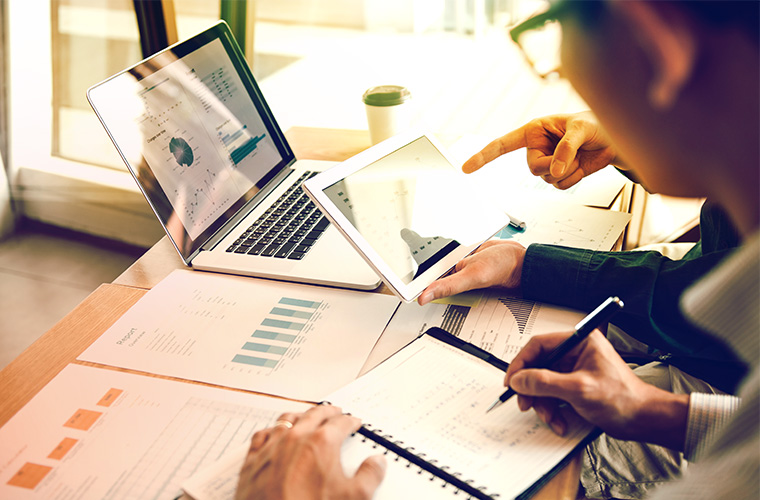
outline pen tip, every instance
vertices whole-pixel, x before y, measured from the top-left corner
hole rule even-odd
[[[502,403],[498,398],[486,411],[487,414]]]

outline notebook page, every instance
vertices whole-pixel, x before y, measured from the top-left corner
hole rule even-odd
[[[585,425],[573,425],[567,437],[558,437],[531,412],[520,413],[514,398],[487,415],[486,410],[503,391],[503,372],[475,357],[428,336],[423,336],[374,370],[330,396],[330,401],[357,416],[373,428],[402,442],[415,453],[449,467],[449,472],[456,472],[490,494],[499,493],[503,498],[518,495],[547,473],[579,443],[591,428]]]
[[[467,496],[460,491],[389,451],[356,433],[345,441],[341,450],[341,462],[347,477],[353,476],[360,465],[366,458],[373,455],[384,454],[387,467],[384,479],[373,497],[376,500],[386,499],[391,500],[406,498],[460,499]],[[221,457],[218,461],[187,479],[182,485],[183,490],[195,500],[234,500],[240,471],[248,451],[249,443]]]

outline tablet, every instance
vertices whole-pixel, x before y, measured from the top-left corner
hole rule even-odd
[[[422,133],[408,133],[393,137],[374,146],[306,181],[303,185],[306,192],[322,211],[347,238],[386,284],[399,298],[407,302],[413,301],[427,286],[450,270],[463,258],[509,223],[509,217],[494,204],[488,203],[470,184],[461,171],[447,156],[433,135]]]

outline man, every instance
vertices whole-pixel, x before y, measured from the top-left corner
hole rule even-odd
[[[617,438],[647,441],[686,451],[691,456],[703,456],[684,478],[653,494],[661,498],[758,498],[760,469],[758,346],[760,298],[760,244],[758,240],[760,217],[759,93],[758,6],[757,2],[661,2],[613,1],[557,3],[546,17],[555,16],[562,24],[562,71],[594,111],[618,151],[650,191],[680,196],[707,196],[724,208],[742,237],[741,249],[683,297],[684,313],[703,329],[722,337],[753,369],[741,388],[742,406],[734,397],[674,394],[647,384],[635,376],[598,331],[572,352],[558,372],[528,368],[536,359],[566,337],[565,333],[534,338],[514,361],[504,380],[519,393],[518,403],[523,410],[531,408],[560,435],[565,429],[557,411],[558,397],[570,404],[579,414]],[[369,457],[354,477],[346,478],[339,466],[339,444],[358,425],[354,418],[340,415],[338,410],[319,407],[302,415],[284,415],[286,424],[256,434],[240,478],[239,499],[252,492],[267,498],[369,498],[383,475],[382,459]]]
[[[650,349],[630,352],[628,358],[640,362],[662,359],[724,392],[733,392],[746,368],[723,343],[700,330],[683,317],[677,303],[684,290],[716,265],[739,244],[739,236],[721,208],[708,201],[702,208],[700,220],[701,240],[681,258],[673,260],[657,251],[595,252],[590,250],[535,244],[527,248],[515,242],[491,241],[457,265],[456,273],[433,282],[417,299],[422,306],[433,300],[472,289],[499,286],[519,291],[526,299],[589,311],[610,295],[618,295],[625,301],[626,309],[615,318],[615,326]],[[523,147],[527,148],[528,164],[533,174],[560,188],[566,188],[611,163],[622,169],[628,168],[612,146],[592,113],[585,112],[571,115],[556,115],[537,119],[493,142],[463,165],[463,171],[471,173],[501,155]],[[625,336],[623,348],[630,344]]]

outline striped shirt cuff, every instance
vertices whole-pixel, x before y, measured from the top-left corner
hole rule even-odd
[[[741,399],[734,396],[698,393],[691,393],[690,400],[684,454],[687,461],[697,461],[704,453],[717,434],[726,424],[739,406]]]

